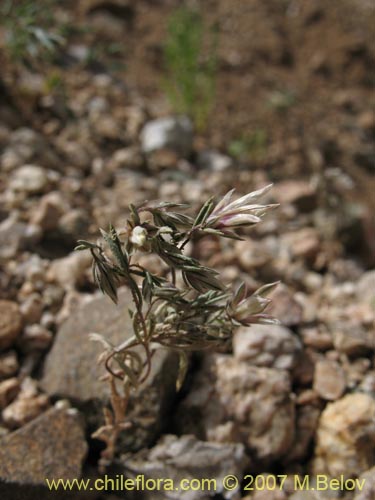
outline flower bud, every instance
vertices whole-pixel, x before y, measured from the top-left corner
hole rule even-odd
[[[135,247],[140,248],[144,247],[146,243],[147,239],[147,231],[144,227],[140,226],[135,226],[132,231],[130,237],[130,241]]]
[[[244,325],[248,325],[256,323],[265,324],[273,324],[279,322],[264,312],[271,300],[265,297],[269,292],[273,290],[278,283],[273,283],[264,286],[259,289],[253,294],[247,297],[246,296],[246,288],[244,284],[241,285],[234,295],[232,299],[228,304],[227,309],[229,316],[236,321]]]

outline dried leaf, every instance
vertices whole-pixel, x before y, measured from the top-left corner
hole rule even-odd
[[[179,358],[179,363],[178,376],[176,382],[176,391],[180,391],[181,388],[186,377],[187,372],[189,364],[189,359],[185,351],[180,350],[179,352],[178,350]]]

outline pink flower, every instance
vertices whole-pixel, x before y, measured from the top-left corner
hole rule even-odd
[[[278,282],[265,285],[256,291],[253,295],[247,296],[247,291],[244,283],[239,287],[231,301],[228,304],[227,309],[229,316],[240,324],[248,326],[255,323],[262,324],[277,324],[280,322],[268,314],[263,312],[271,301],[271,300],[265,297],[278,285]]]
[[[272,183],[259,190],[249,193],[234,201],[230,202],[235,189],[228,192],[213,210],[207,219],[206,226],[215,229],[223,229],[236,228],[242,226],[246,226],[253,225],[261,221],[261,217],[269,210],[278,206],[274,204],[263,205],[255,203],[272,188]]]

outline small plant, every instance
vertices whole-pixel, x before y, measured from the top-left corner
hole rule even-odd
[[[54,53],[58,45],[63,42],[63,38],[58,34],[51,30],[52,18],[51,14],[53,0],[45,0],[42,2],[36,2],[29,0],[6,0],[1,2],[0,11],[0,22],[5,28],[5,48],[12,60],[28,66],[45,57]]]
[[[241,138],[234,140],[229,144],[228,148],[228,152],[234,157],[240,160],[250,160],[255,162],[259,162],[264,159],[266,154],[267,138],[267,134],[265,130],[261,128],[257,128],[250,134],[244,134]]]
[[[271,300],[266,297],[275,287],[277,283],[266,284],[251,295],[243,283],[233,292],[223,285],[217,272],[184,253],[187,243],[194,237],[207,235],[226,238],[241,239],[236,230],[256,225],[268,211],[276,206],[259,204],[259,200],[272,186],[268,186],[232,201],[233,190],[229,192],[216,204],[211,197],[202,207],[196,216],[192,217],[184,212],[186,205],[167,203],[146,203],[137,208],[130,206],[130,216],[123,230],[117,231],[111,226],[108,232],[101,230],[104,245],[83,241],[78,242],[77,250],[89,250],[93,258],[93,276],[100,289],[117,304],[117,289],[122,283],[130,287],[135,309],[130,311],[133,327],[133,335],[118,346],[110,345],[104,337],[92,333],[92,339],[101,341],[106,348],[100,358],[106,367],[112,390],[112,411],[105,409],[105,425],[98,430],[94,436],[105,441],[108,447],[103,454],[101,463],[103,467],[111,461],[119,433],[130,426],[130,422],[126,421],[126,409],[131,391],[147,379],[151,368],[153,355],[157,345],[175,349],[180,354],[180,369],[176,384],[179,389],[183,382],[188,364],[187,351],[210,350],[230,344],[235,328],[241,325],[250,325],[255,323],[270,324],[278,322],[264,311]],[[137,262],[139,252],[155,253],[168,267],[169,271],[166,275],[155,275]],[[124,391],[121,396],[117,389],[115,381],[120,381]],[[135,349],[140,346],[145,350],[143,359]]]
[[[216,61],[216,44],[217,38],[214,32],[210,32],[210,37],[206,36],[201,16],[197,11],[182,7],[173,13],[169,20],[168,31],[168,37],[164,49],[166,73],[163,85],[167,96],[172,106],[177,113],[186,114],[191,117],[198,130],[202,130],[206,127],[208,118],[213,105],[215,93]],[[202,53],[206,42],[206,54]]]

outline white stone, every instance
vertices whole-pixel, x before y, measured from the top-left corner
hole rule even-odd
[[[192,148],[193,134],[193,127],[189,118],[185,116],[180,116],[178,117],[168,117],[156,119],[147,123],[143,128],[141,132],[141,143],[143,152],[148,153],[162,149],[171,149],[179,153],[184,156],[189,154]]]

